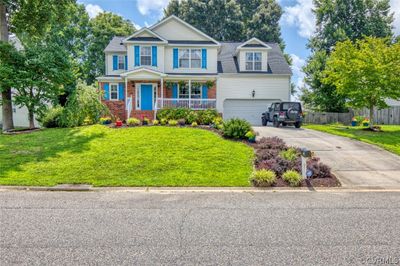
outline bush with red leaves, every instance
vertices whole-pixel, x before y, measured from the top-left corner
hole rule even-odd
[[[317,178],[328,178],[332,177],[331,170],[331,168],[321,162],[320,163],[320,158],[316,157],[313,157],[307,161],[307,168],[313,172],[313,175],[310,177],[314,179]]]
[[[281,151],[283,150],[287,150],[288,147],[287,146],[283,140],[277,137],[272,137],[266,138],[264,137],[258,141],[256,147],[256,149],[262,149],[277,150]]]

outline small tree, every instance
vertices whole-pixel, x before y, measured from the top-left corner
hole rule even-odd
[[[366,37],[365,39],[359,40],[354,43],[348,40],[337,44],[333,52],[327,62],[327,67],[324,73],[325,77],[322,81],[326,84],[332,84],[336,86],[337,92],[345,96],[350,107],[357,108],[368,108],[370,111],[370,127],[372,128],[374,124],[374,108],[383,109],[388,107],[386,100],[391,99],[400,100],[400,44],[391,44],[389,40],[375,37]]]
[[[14,101],[17,106],[25,106],[28,110],[29,128],[35,128],[34,115],[41,115],[46,108],[48,104],[57,101],[59,95],[63,93],[63,87],[73,82],[73,76],[68,58],[65,52],[58,47],[53,45],[31,44],[25,45],[24,50],[20,52],[20,64],[18,64],[19,69],[14,73],[15,87]]]

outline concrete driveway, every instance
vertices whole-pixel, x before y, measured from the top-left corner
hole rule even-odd
[[[277,136],[283,139],[287,144],[303,148],[304,147],[310,149],[316,153],[316,156],[320,157],[322,161],[331,167],[334,173],[341,181],[343,187],[378,188],[384,188],[388,189],[395,188],[400,188],[400,157],[384,150],[378,147],[361,142],[342,137],[307,129],[296,129],[291,127],[283,128],[276,128],[268,126],[269,127],[255,127],[255,130],[260,133],[259,137],[268,137]]]

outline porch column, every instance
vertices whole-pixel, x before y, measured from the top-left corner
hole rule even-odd
[[[161,109],[163,108],[164,102],[164,91],[163,93],[164,89],[164,84],[163,86],[164,81],[162,77],[161,79],[161,102],[160,106],[161,104]]]
[[[126,116],[126,120],[129,119],[130,113],[130,109],[127,105],[128,97],[128,80],[126,76],[125,79],[125,96],[124,98],[125,102]]]
[[[191,80],[189,80],[189,108],[191,108]]]

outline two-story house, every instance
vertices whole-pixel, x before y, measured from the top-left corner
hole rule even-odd
[[[106,67],[106,75],[98,78],[99,84],[104,93],[104,101],[114,115],[122,119],[133,117],[141,118],[146,117],[152,119],[157,109],[169,107],[184,107],[196,109],[216,108],[225,118],[238,117],[246,119],[256,125],[261,123],[261,115],[273,101],[286,101],[290,99],[290,87],[291,71],[278,45],[274,43],[266,43],[255,38],[242,43],[232,42],[219,42],[185,22],[175,16],[171,16],[148,28],[143,28],[132,35],[127,37],[114,37],[105,49]]]

